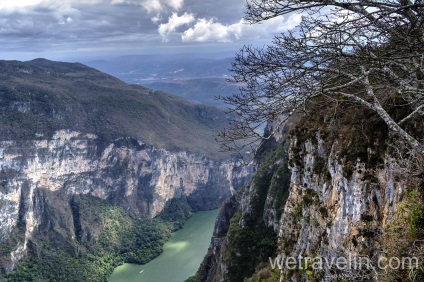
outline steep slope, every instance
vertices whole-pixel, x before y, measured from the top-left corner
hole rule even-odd
[[[40,59],[29,62],[0,62],[0,229],[0,278],[15,281],[103,281],[116,265],[125,262],[145,263],[159,254],[162,246],[172,230],[180,227],[193,211],[216,208],[249,178],[251,168],[239,167],[236,160],[219,153],[212,135],[225,123],[222,112],[215,108],[194,105],[172,95],[153,91],[137,86],[128,85],[112,77],[80,64],[65,64]]]
[[[350,105],[340,105],[329,112],[327,106],[301,118],[284,139],[276,142],[266,158],[258,161],[261,165],[251,181],[226,202],[219,215],[209,250],[197,274],[196,281],[225,282],[260,281],[382,281],[421,281],[424,277],[423,267],[424,255],[422,244],[424,237],[424,168],[422,159],[405,149],[404,145],[391,135],[384,123],[373,114]],[[409,125],[420,138],[424,138],[422,124],[418,118]],[[335,118],[328,122],[328,112]],[[399,261],[411,264],[399,265]]]
[[[219,153],[219,146],[214,139],[215,133],[226,124],[225,115],[216,108],[192,104],[176,96],[161,92],[157,92],[135,85],[129,85],[111,76],[77,63],[73,64],[47,61],[41,58],[30,62],[0,61],[0,139],[32,139],[36,135],[51,136],[54,131],[64,129],[96,134],[107,141],[123,136],[131,136],[157,148],[165,148],[171,150],[182,150],[207,155],[214,158],[226,156]]]

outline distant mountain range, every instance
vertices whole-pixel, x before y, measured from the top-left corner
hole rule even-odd
[[[238,92],[238,85],[230,83],[224,78],[216,77],[212,77],[210,78],[198,78],[183,80],[170,80],[156,81],[148,83],[144,83],[143,85],[151,89],[161,91],[169,92],[182,97],[192,102],[220,107],[224,108],[228,106],[221,100],[217,98],[220,96],[227,96]]]
[[[107,60],[90,61],[85,63],[88,65],[117,77],[126,82],[133,84],[138,84],[156,90],[164,91],[175,94],[195,103],[225,107],[223,101],[215,99],[218,96],[225,96],[238,92],[238,86],[227,81],[231,75],[230,68],[234,58],[204,58],[194,55],[139,55],[137,56],[128,56]]]
[[[230,70],[233,58],[216,59],[204,58],[188,55],[137,55],[135,56],[127,56],[106,60],[89,61],[84,63],[90,66],[115,76],[129,83],[137,83],[141,84],[154,81],[178,79],[188,79],[210,77],[226,77],[230,75]]]

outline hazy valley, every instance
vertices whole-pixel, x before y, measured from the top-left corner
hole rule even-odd
[[[218,96],[228,96],[237,92],[239,85],[229,82],[231,75],[230,71],[233,60],[232,58],[233,54],[219,54],[219,57],[215,58],[208,54],[198,55],[188,55],[174,54],[171,55],[129,56],[114,59],[99,61],[90,61],[86,62],[88,65],[115,76],[128,83],[141,85],[150,89],[168,92],[182,97],[191,102],[221,107],[225,108],[228,107],[222,100],[217,99]],[[223,58],[226,55],[229,57]]]

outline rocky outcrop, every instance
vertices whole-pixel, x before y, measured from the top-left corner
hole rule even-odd
[[[243,184],[250,174],[249,168],[238,166],[236,161],[219,161],[183,151],[175,152],[154,148],[132,138],[120,138],[111,143],[103,142],[99,136],[72,131],[62,130],[49,137],[40,136],[35,140],[15,141],[0,141],[0,243],[6,241],[17,234],[21,234],[10,248],[10,259],[6,266],[6,273],[13,269],[18,261],[25,256],[29,238],[40,228],[60,222],[65,226],[73,226],[78,222],[63,222],[72,220],[72,216],[67,219],[57,220],[48,214],[45,193],[60,195],[63,201],[53,200],[49,202],[50,206],[55,205],[73,214],[68,202],[72,195],[88,194],[103,199],[112,204],[121,206],[134,218],[153,218],[164,209],[166,203],[173,198],[186,197],[194,210],[203,210],[215,208]]]
[[[375,262],[383,250],[381,236],[395,213],[398,205],[407,189],[408,182],[405,176],[399,175],[399,163],[387,154],[382,164],[372,168],[358,158],[352,166],[337,156],[340,151],[337,142],[333,144],[327,155],[324,145],[325,141],[319,135],[300,143],[296,138],[292,139],[290,154],[292,160],[290,194],[278,225],[279,256],[295,257],[322,258],[329,261],[342,257],[347,259],[365,257],[370,258]],[[369,278],[375,277],[372,269],[361,269],[353,271],[349,269],[340,269],[324,264],[321,269],[306,271],[294,274],[286,266],[282,268],[282,277],[299,281],[309,281],[312,275],[323,281],[331,281],[342,277],[346,280],[353,281],[357,277],[363,277],[367,271]]]
[[[225,281],[224,279],[226,271],[226,254],[228,243],[228,239],[227,235],[230,227],[231,220],[239,209],[240,199],[240,195],[235,195],[224,203],[217,218],[210,246],[208,252],[203,261],[197,274],[197,281]]]
[[[295,131],[290,136],[287,152],[288,163],[284,162],[284,156],[276,157],[273,153],[260,166],[272,175],[264,184],[253,181],[264,172],[256,172],[252,181],[226,202],[220,213],[208,253],[197,274],[197,281],[242,281],[247,278],[251,281],[339,281],[377,281],[381,272],[377,267],[378,259],[388,252],[387,238],[395,236],[388,231],[399,216],[399,212],[403,207],[409,214],[414,207],[405,208],[408,192],[422,188],[422,168],[415,166],[408,160],[403,160],[389,153],[384,145],[380,153],[366,147],[368,159],[356,152],[346,156],[341,142],[324,135],[318,131],[311,133]],[[245,244],[239,244],[239,237],[259,227],[257,221],[265,228],[272,228],[276,239],[275,248],[269,257],[260,257],[254,253],[255,246],[265,249],[253,238]],[[371,264],[362,269],[342,268],[325,263],[320,267],[312,267],[312,262],[299,262],[299,257],[335,261],[339,258],[347,259],[349,264],[360,258],[367,258]],[[275,190],[275,177],[280,169],[289,168],[290,174],[283,175],[289,180],[288,191],[284,185],[276,185],[280,188]],[[294,269],[286,266],[287,257],[296,258],[298,264]],[[264,193],[265,204],[257,205],[259,193]],[[253,216],[256,221],[255,226],[246,223]],[[269,187],[261,192],[261,185]],[[408,230],[408,223],[400,229]],[[243,254],[251,251],[252,257]],[[421,211],[422,205],[417,205],[417,209]]]

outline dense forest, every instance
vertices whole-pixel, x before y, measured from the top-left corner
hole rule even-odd
[[[143,220],[131,218],[122,208],[111,205],[96,197],[85,195],[75,195],[70,200],[74,220],[76,241],[72,243],[60,240],[60,236],[46,233],[44,237],[29,241],[29,259],[22,262],[12,273],[7,276],[8,281],[104,281],[113,271],[115,267],[125,262],[132,263],[144,264],[161,254],[164,243],[169,239],[172,232],[182,227],[183,223],[191,216],[191,209],[185,198],[171,200],[163,212],[152,220]],[[89,224],[92,230],[96,230],[97,234],[83,233],[84,227]],[[13,236],[10,240],[14,240]]]

